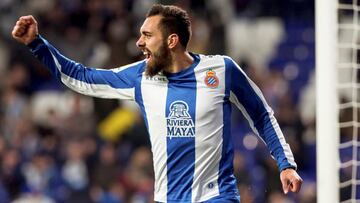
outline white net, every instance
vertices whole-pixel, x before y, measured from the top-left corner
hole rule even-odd
[[[338,80],[337,84],[338,90],[339,112],[340,144],[339,144],[340,166],[339,175],[340,185],[340,202],[345,203],[349,203],[360,202],[360,129],[360,43],[360,21],[359,17],[360,7],[360,0],[338,0],[338,7],[337,11],[338,17],[338,59],[337,70]]]

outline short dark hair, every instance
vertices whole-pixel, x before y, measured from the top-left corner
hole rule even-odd
[[[147,14],[147,17],[158,15],[162,16],[160,23],[161,28],[163,32],[163,35],[166,37],[173,33],[177,34],[179,36],[179,40],[181,45],[186,48],[191,36],[191,24],[190,19],[186,11],[176,6],[170,5],[168,5],[154,4]]]

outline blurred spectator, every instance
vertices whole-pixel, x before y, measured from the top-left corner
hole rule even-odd
[[[37,196],[37,194],[42,194],[48,197],[52,198],[57,202],[62,202],[66,199],[65,192],[65,188],[63,180],[60,172],[56,165],[54,158],[48,153],[43,151],[38,151],[31,159],[31,160],[26,163],[22,166],[22,173],[25,178],[25,188],[28,193],[33,196]]]
[[[7,76],[3,82],[2,93],[0,99],[1,104],[2,120],[1,122],[3,127],[2,126],[1,133],[9,139],[13,134],[18,134],[19,125],[23,122],[28,118],[28,102],[26,96],[20,91],[26,86],[27,80],[27,68],[22,64],[18,63],[10,67],[6,74]]]
[[[69,189],[69,196],[66,201],[71,202],[91,202],[88,190],[90,182],[89,178],[89,174],[85,159],[85,149],[86,147],[82,141],[83,140],[70,140],[66,145],[66,157],[65,162],[63,165],[61,173],[64,180],[66,184]]]
[[[0,180],[2,184],[4,190],[4,194],[9,198],[13,199],[19,196],[20,195],[25,182],[24,178],[20,170],[20,166],[21,160],[19,152],[15,149],[11,149],[6,149],[3,154],[1,158],[1,166],[0,171],[1,173]]]
[[[107,202],[112,203],[120,203],[125,202],[125,191],[124,187],[120,181],[121,168],[117,164],[116,148],[112,144],[108,143],[103,145],[100,149],[99,163],[95,167],[93,170],[93,176],[92,178],[93,182],[92,195],[95,202],[103,203]]]
[[[124,184],[127,188],[128,194],[132,194],[135,196],[128,198],[131,200],[137,202],[146,202],[148,198],[153,192],[153,172],[152,155],[149,149],[144,147],[140,147],[133,152],[128,166],[125,169],[122,175],[121,179]],[[137,198],[137,201],[133,200]]]
[[[95,202],[102,203],[121,203],[126,202],[124,199],[125,194],[123,185],[117,182],[113,182],[107,191],[101,191],[97,201]]]

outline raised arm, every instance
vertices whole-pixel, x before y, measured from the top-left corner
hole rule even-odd
[[[73,90],[86,95],[104,98],[127,99],[132,100],[134,99],[136,78],[144,64],[142,61],[115,69],[109,70],[90,68],[69,59],[64,56],[46,40],[39,35],[37,23],[33,16],[24,16],[19,18],[14,27],[12,33],[13,38],[29,47],[32,52],[52,73],[60,81]]]

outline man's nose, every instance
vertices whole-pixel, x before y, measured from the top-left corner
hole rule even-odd
[[[145,41],[144,43],[143,37],[139,37],[139,38],[136,43],[136,46],[140,48],[145,46]]]

